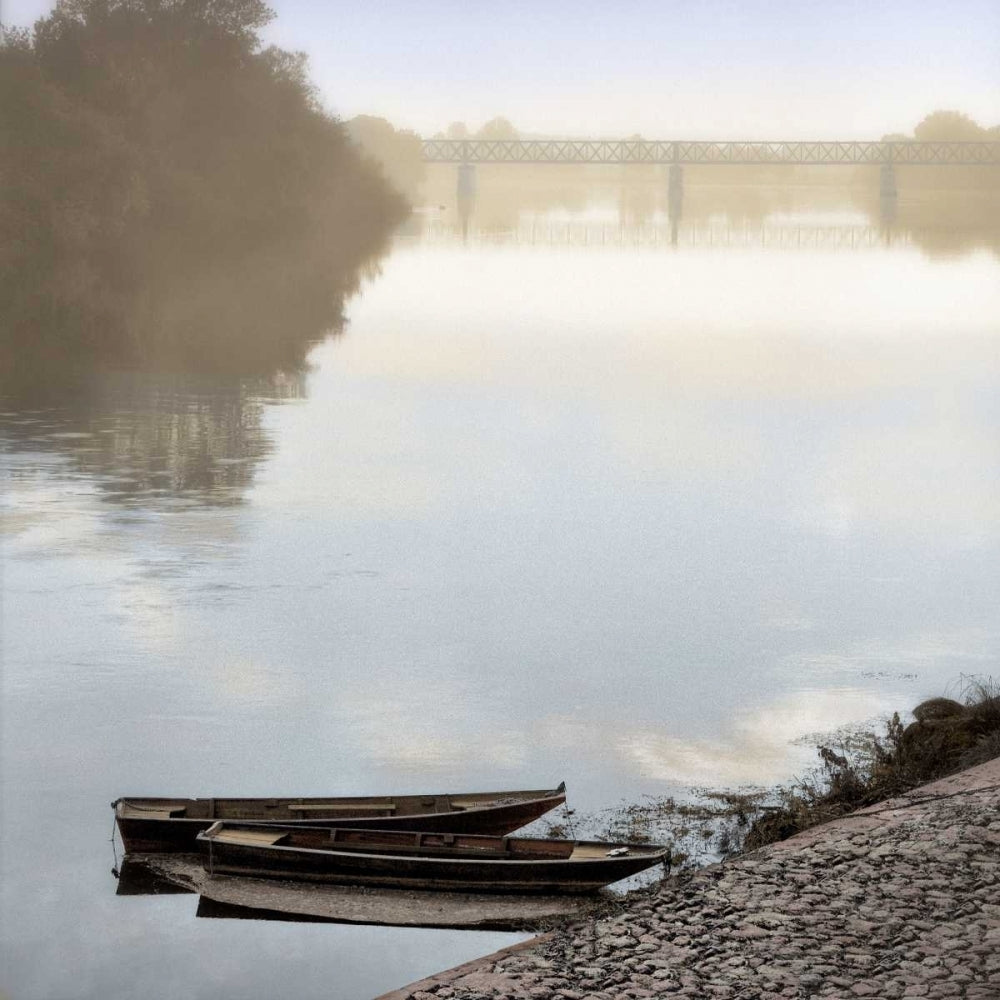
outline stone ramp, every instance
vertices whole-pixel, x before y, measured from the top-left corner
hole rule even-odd
[[[584,919],[541,937],[384,995],[377,1000],[483,1000],[496,997],[541,1000],[616,1000],[669,997],[781,1000],[804,997],[1000,1000],[1000,760],[994,760],[726,863],[666,880],[652,891],[633,894],[615,917]]]

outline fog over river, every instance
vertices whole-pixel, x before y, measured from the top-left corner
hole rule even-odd
[[[878,718],[954,688],[963,674],[998,673],[1000,574],[1000,272],[996,228],[951,227],[903,191],[891,226],[845,191],[801,189],[754,193],[752,210],[694,184],[674,233],[660,187],[581,179],[562,203],[539,196],[501,207],[490,201],[491,171],[480,169],[479,200],[461,220],[451,168],[439,168],[439,196],[407,223],[346,305],[344,329],[315,343],[306,366],[248,378],[91,369],[24,387],[3,400],[3,913],[7,991],[18,1000],[295,997],[358,1000],[502,946],[513,935],[196,919],[191,895],[115,897],[110,801],[123,794],[308,795],[566,786],[580,813],[702,786],[729,787],[787,781],[813,760],[811,737]]]

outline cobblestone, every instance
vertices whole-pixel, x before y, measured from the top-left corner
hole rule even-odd
[[[744,1000],[787,1000],[814,996],[849,1000],[853,997],[1000,1000],[1000,760],[995,760],[732,861],[673,878],[624,899],[622,912],[613,919],[580,921],[477,962],[473,979],[466,964],[457,978],[446,972],[384,996],[381,1000],[518,1000],[529,997],[596,998],[714,997]]]

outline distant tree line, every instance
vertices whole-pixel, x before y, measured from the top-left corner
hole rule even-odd
[[[394,189],[403,195],[412,206],[424,197],[423,188],[427,173],[422,150],[422,138],[413,131],[396,128],[384,118],[362,115],[345,122],[348,134],[368,158],[375,163]],[[473,134],[463,122],[453,122],[445,132],[436,133],[435,138],[465,139],[471,138],[515,139],[520,135],[506,118],[496,116]]]
[[[927,115],[916,127],[912,135],[894,133],[883,136],[883,141],[1000,141],[1000,125],[989,127],[981,126],[964,113],[953,110],[937,110]],[[517,139],[523,136],[506,117],[498,116],[488,121],[477,130],[472,130],[463,121],[455,121],[433,137],[439,139]],[[630,140],[642,140],[642,136],[638,133],[627,136]],[[661,136],[658,138],[675,138],[671,136]]]
[[[955,110],[937,110],[924,117],[915,128],[912,136],[899,133],[894,133],[883,136],[883,141],[922,141],[926,142],[965,141],[1000,141],[1000,125],[985,128],[963,113]]]
[[[400,193],[412,204],[419,200],[421,186],[426,174],[426,167],[423,158],[421,137],[413,131],[396,128],[384,118],[362,115],[345,122],[348,135],[377,166],[394,189]]]
[[[498,116],[487,122],[477,130],[473,131],[462,121],[454,121],[442,132],[438,132],[433,138],[457,140],[476,139],[514,140],[522,137],[520,133],[506,117]]]
[[[63,0],[30,31],[7,30],[0,44],[0,364],[39,350],[52,358],[64,352],[121,357],[142,354],[151,335],[131,308],[151,287],[183,296],[189,280],[208,296],[206,275],[247,260],[246,275],[280,270],[285,281],[307,274],[322,284],[305,293],[317,305],[310,322],[334,322],[340,312],[339,296],[357,280],[357,268],[376,253],[392,227],[407,213],[405,203],[349,139],[344,127],[324,112],[307,77],[304,55],[262,46],[258,32],[274,16],[261,0]],[[161,348],[175,340],[177,363],[202,363],[212,351],[213,327],[224,327],[217,312],[215,323],[157,327]],[[258,281],[243,283],[229,274],[217,283],[221,294],[254,296]],[[239,332],[231,329],[219,356],[240,347]],[[291,266],[292,252],[309,265]],[[257,313],[244,301],[242,315]]]
[[[1000,126],[984,127],[965,114],[956,110],[936,110],[923,118],[915,127],[912,135],[896,133],[884,135],[882,140],[902,143],[915,141],[928,142],[1000,142]],[[1000,191],[1000,171],[990,166],[945,167],[928,166],[909,169],[903,188],[912,192],[920,190],[938,192],[950,190],[982,193],[991,196]],[[989,218],[995,229],[997,208],[995,197],[992,202],[979,208],[980,224]]]

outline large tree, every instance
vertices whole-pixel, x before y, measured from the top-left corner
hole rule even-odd
[[[14,32],[0,42],[0,236],[0,292],[6,307],[3,335],[17,337],[16,329],[57,331],[61,341],[96,339],[116,350],[135,338],[101,306],[154,275],[192,273],[293,241],[302,246],[307,240],[328,267],[351,270],[370,253],[404,211],[403,203],[349,140],[343,127],[324,112],[308,79],[304,55],[262,47],[258,32],[273,15],[261,0],[61,0],[51,14],[37,23],[32,34]],[[96,308],[99,314],[85,336],[76,317]],[[25,323],[9,321],[15,299]]]

